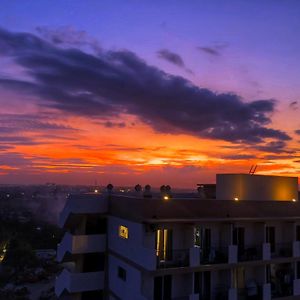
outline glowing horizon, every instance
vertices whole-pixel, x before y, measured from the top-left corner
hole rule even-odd
[[[0,13],[0,183],[38,183],[53,182],[65,184],[93,184],[95,180],[104,185],[111,181],[114,185],[150,184],[155,187],[165,183],[175,187],[195,187],[197,183],[214,183],[216,173],[247,173],[252,165],[258,165],[257,174],[300,176],[300,153],[299,148],[300,132],[299,109],[300,89],[297,80],[300,74],[300,41],[294,38],[293,30],[300,22],[294,11],[300,4],[295,2],[264,5],[258,1],[236,5],[237,1],[233,0],[225,4],[216,0],[210,3],[198,2],[172,4],[168,0],[162,5],[115,2],[119,10],[108,1],[91,1],[92,5],[85,5],[83,0],[71,6],[65,2],[60,5],[49,2],[25,4],[31,16],[18,10],[18,1],[6,1]]]

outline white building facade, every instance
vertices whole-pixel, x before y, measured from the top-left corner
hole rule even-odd
[[[60,225],[68,231],[58,247],[57,259],[65,264],[65,270],[57,277],[55,289],[57,296],[62,299],[81,299],[176,300],[191,300],[282,299],[300,299],[300,206],[298,200],[298,178],[236,174],[217,175],[216,196],[208,199],[205,195],[205,185],[200,185],[200,193],[192,195],[167,195],[154,194],[145,198],[142,194],[128,195],[108,194],[104,195],[90,194],[70,197],[61,215]]]

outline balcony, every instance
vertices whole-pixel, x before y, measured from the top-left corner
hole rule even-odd
[[[219,247],[213,248],[215,247],[211,247],[206,249],[204,248],[200,248],[200,264],[217,264],[228,263],[228,247]]]
[[[204,300],[208,299],[225,300],[232,300],[232,298],[229,298],[229,292],[230,288],[226,286],[217,286],[213,291],[212,289],[211,294],[210,298],[207,294],[207,296],[196,293],[194,294],[190,294],[189,299],[190,300],[200,300],[198,299]]]
[[[241,299],[241,300],[248,299],[264,299],[263,292],[263,287],[264,286],[260,285],[252,284],[254,285],[249,285],[248,287],[237,289],[237,298],[238,300]]]
[[[104,252],[106,248],[106,235],[101,234],[87,235],[71,235],[70,233],[66,233],[63,238],[57,249],[57,259],[60,263],[62,261],[66,253],[74,254],[93,253],[100,252]]]
[[[293,243],[291,242],[292,243],[286,243],[276,244],[272,246],[271,244],[271,258],[277,258],[292,257],[293,253]]]
[[[63,210],[60,215],[59,220],[59,225],[62,229],[66,224],[71,215],[82,214],[99,214],[107,212],[108,206],[108,200],[104,196],[96,194],[85,194],[81,195],[70,196],[67,201]]]
[[[262,260],[263,258],[263,245],[255,245],[257,246],[252,245],[251,246],[239,247],[238,248],[238,260],[239,262],[250,261]]]
[[[182,250],[176,250],[166,251],[162,250],[162,251],[158,250],[156,251],[157,261],[157,268],[168,268],[185,267],[189,266],[189,253],[190,255],[189,249],[184,249]]]
[[[227,246],[225,247],[211,247],[206,249],[198,247],[196,247],[190,248],[190,265],[194,267],[196,266],[203,265],[220,264],[235,263],[236,261],[237,260],[233,257],[236,256],[236,246]]]
[[[56,278],[55,287],[55,293],[59,298],[65,290],[69,293],[79,293],[85,291],[89,291],[100,290],[104,288],[104,272],[100,272],[78,273],[72,273],[66,269]]]
[[[274,285],[274,288],[272,285],[272,289],[271,294],[272,299],[278,299],[278,300],[282,298],[288,298],[293,296],[293,286],[287,286],[282,288],[282,284],[277,284],[279,285]],[[296,299],[298,299],[297,297]]]

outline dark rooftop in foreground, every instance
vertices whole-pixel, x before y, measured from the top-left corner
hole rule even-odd
[[[166,201],[160,197],[149,198],[121,195],[112,195],[110,201],[110,208],[114,215],[120,217],[128,218],[133,220],[149,222],[171,221],[176,219],[176,221],[180,220],[183,222],[190,222],[198,220],[218,219],[223,221],[235,219],[253,219],[257,220],[276,219],[300,219],[300,201],[265,201],[259,200],[243,201],[225,200],[207,199],[203,200],[198,198],[180,198],[174,197]]]

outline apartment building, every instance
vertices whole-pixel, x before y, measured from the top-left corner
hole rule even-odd
[[[65,265],[64,271],[57,277],[55,289],[57,296],[61,299],[95,299],[162,300],[255,299],[300,299],[300,205],[298,199],[298,178],[292,177],[252,175],[247,174],[218,174],[214,193],[212,185],[199,185],[197,193],[187,194],[172,194],[169,188],[162,189],[161,193],[152,193],[149,186],[143,191],[138,189],[133,193],[120,193],[111,191],[70,196],[60,217],[60,226],[68,230],[58,247],[57,259]]]

